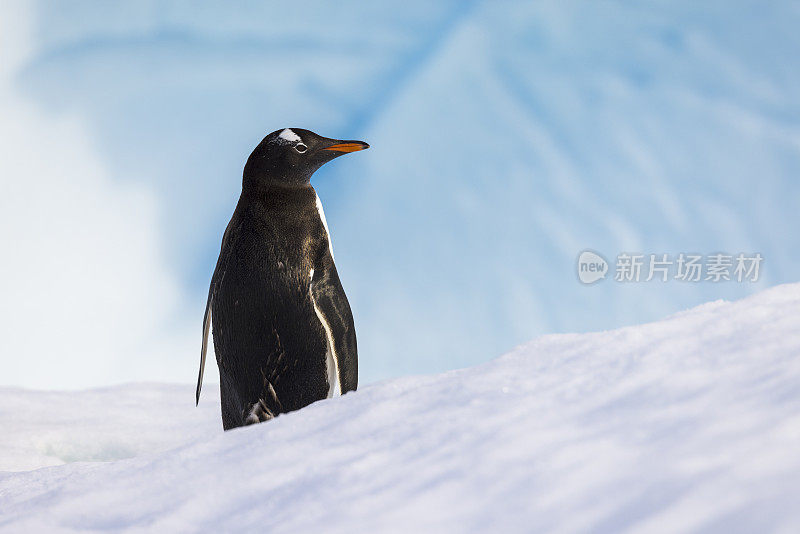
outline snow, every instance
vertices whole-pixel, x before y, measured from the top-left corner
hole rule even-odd
[[[192,386],[134,385],[73,393],[0,390],[0,456],[5,470],[51,466],[29,471],[0,473],[0,531],[97,531],[162,532],[175,531],[360,532],[537,532],[672,532],[702,531],[798,532],[800,513],[796,503],[800,480],[800,284],[782,285],[736,302],[715,301],[653,323],[597,333],[546,335],[484,365],[440,374],[384,381],[263,424],[222,433],[216,397],[206,393],[195,411]]]
[[[187,406],[186,385],[144,384],[128,385],[74,392],[60,391],[39,391],[14,388],[0,388],[0,465],[0,471],[19,471],[79,461],[101,461],[116,460],[164,450],[201,438],[214,436],[219,430],[219,407],[213,402],[220,397],[215,383],[203,390],[203,402],[196,411]]]

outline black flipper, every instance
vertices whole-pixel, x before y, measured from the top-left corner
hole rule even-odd
[[[357,389],[358,374],[356,334],[351,310],[330,252],[326,246],[322,256],[315,264],[311,285],[311,293],[316,312],[326,330],[338,373],[341,394]]]
[[[199,403],[199,399],[204,375],[204,370],[206,359],[208,343],[208,338],[211,322],[211,309],[215,285],[214,284],[214,279],[212,276],[212,281],[210,285],[203,321],[203,329],[200,364],[196,390],[196,407]]]
[[[203,333],[201,349],[201,357],[196,392],[196,407],[199,403],[199,399],[204,375],[204,370],[208,345],[208,337],[212,320],[212,309],[213,299],[216,287],[223,276],[228,262],[228,249],[232,239],[231,232],[236,217],[234,215],[224,233],[219,257],[212,278],[209,289],[203,322]]]

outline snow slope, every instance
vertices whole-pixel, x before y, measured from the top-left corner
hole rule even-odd
[[[365,387],[356,393],[318,403],[265,424],[222,433],[216,412],[217,399],[206,393],[198,412],[192,406],[192,387],[144,385],[75,393],[44,393],[3,389],[0,425],[15,437],[3,434],[1,458],[29,456],[29,464],[136,456],[111,462],[77,462],[25,472],[0,474],[0,531],[106,531],[153,532],[190,531],[330,532],[369,531],[477,532],[586,531],[683,532],[701,528],[705,531],[797,532],[800,528],[800,453],[800,284],[779,286],[734,303],[713,302],[654,323],[592,334],[544,336],[482,366],[435,375],[394,380]]]
[[[212,437],[219,433],[218,388],[212,384],[203,391],[204,401],[198,409],[190,409],[191,399],[187,395],[188,387],[181,385],[149,384],[130,384],[122,386],[81,391],[41,391],[12,388],[0,388],[0,427],[4,430],[0,436],[0,471],[20,471],[79,461],[104,461],[128,458],[147,453],[159,452],[199,439]]]

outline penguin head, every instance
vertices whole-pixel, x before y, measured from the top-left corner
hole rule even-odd
[[[305,129],[295,128],[285,128],[271,133],[265,137],[250,155],[244,169],[244,186],[261,186],[278,185],[292,187],[301,187],[309,184],[311,177],[316,170],[329,161],[344,154],[369,148],[368,144],[361,141],[330,139]]]

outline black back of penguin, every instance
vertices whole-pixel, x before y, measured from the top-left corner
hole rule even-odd
[[[367,143],[324,138],[307,130],[293,128],[276,131],[266,137],[252,153],[245,167],[241,197],[224,235],[219,259],[211,282],[204,321],[200,371],[197,390],[198,401],[202,382],[209,327],[213,323],[213,338],[220,375],[223,427],[227,429],[270,419],[278,414],[298,409],[318,400],[355,389],[357,385],[357,347],[352,315],[334,263],[327,226],[320,201],[310,183],[311,176],[323,164],[340,155],[367,148]]]

